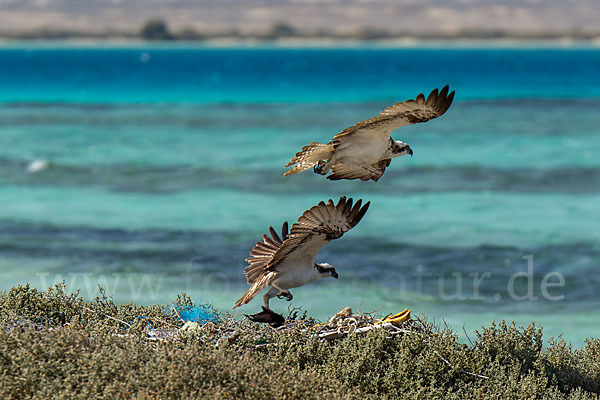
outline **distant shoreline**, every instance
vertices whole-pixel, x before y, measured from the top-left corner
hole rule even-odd
[[[314,39],[289,38],[272,40],[245,39],[225,37],[195,41],[178,40],[168,41],[160,41],[124,38],[106,39],[88,38],[44,39],[9,39],[0,37],[0,49],[11,48],[53,48],[57,47],[66,48],[166,48],[289,48],[375,48],[383,49],[390,48],[534,48],[571,49],[575,48],[592,49],[600,49],[600,38],[586,40],[556,39],[535,39],[513,38],[491,39],[456,38],[450,39],[427,39],[412,37],[405,37],[394,39],[369,40],[320,38]]]
[[[233,26],[219,30],[199,30],[188,28],[171,29],[167,21],[160,18],[148,19],[138,30],[113,30],[95,31],[48,28],[36,30],[15,32],[0,31],[0,47],[12,46],[26,44],[30,46],[90,46],[155,47],[261,47],[313,48],[366,47],[397,48],[424,47],[559,47],[600,47],[600,31],[582,31],[576,30],[525,32],[510,30],[486,29],[465,29],[452,32],[437,31],[389,30],[378,27],[363,27],[343,33],[328,29],[309,30],[300,28],[286,23],[276,22],[262,30],[254,31],[242,31],[240,27]]]

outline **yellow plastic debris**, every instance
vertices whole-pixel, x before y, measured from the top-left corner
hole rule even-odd
[[[386,323],[391,323],[394,325],[396,325],[409,319],[410,319],[411,315],[410,316],[411,311],[409,309],[405,309],[399,313],[387,317],[381,322]]]

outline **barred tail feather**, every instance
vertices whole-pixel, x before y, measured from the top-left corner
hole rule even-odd
[[[260,279],[257,279],[247,292],[236,302],[233,308],[234,309],[248,303],[259,293],[267,286],[269,285],[271,279],[275,276],[275,272],[269,272],[261,277]]]
[[[294,157],[285,165],[285,168],[295,165],[294,167],[284,173],[284,176],[295,174],[311,168],[317,165],[322,160],[327,160],[332,156],[333,146],[330,144],[324,144],[315,142],[311,142],[308,146],[304,146],[300,152],[296,153]]]

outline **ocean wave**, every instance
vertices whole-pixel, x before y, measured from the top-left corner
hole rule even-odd
[[[467,300],[476,293],[487,299],[494,299],[495,293],[505,293],[512,275],[528,273],[531,256],[531,279],[536,285],[533,295],[540,297],[540,284],[548,274],[561,274],[565,283],[552,293],[564,296],[564,302],[587,302],[600,300],[596,289],[600,283],[600,278],[596,272],[600,256],[600,248],[597,243],[569,243],[527,248],[503,246],[449,247],[409,245],[384,237],[346,238],[324,248],[317,259],[334,264],[343,278],[342,285],[371,285],[374,289],[392,296],[399,291],[418,292],[432,300],[447,301],[460,286],[462,300]],[[99,229],[32,224],[5,221],[0,224],[0,256],[4,258],[20,259],[23,267],[35,272],[44,264],[41,260],[60,260],[62,273],[78,272],[113,273],[144,273],[174,275],[191,273],[200,277],[216,273],[230,285],[243,285],[244,279],[242,272],[248,252],[255,238],[245,233],[217,231],[195,231]],[[529,282],[521,277],[515,281],[514,289],[518,294],[526,293]],[[481,278],[481,284],[475,289],[473,281]]]
[[[273,169],[224,167],[214,168],[184,165],[179,166],[141,165],[104,165],[88,166],[59,164],[46,161],[45,168],[34,174],[28,173],[29,161],[8,159],[0,159],[0,179],[7,185],[74,187],[89,187],[118,192],[171,193],[216,188],[225,188],[239,192],[304,193],[308,190],[313,193],[329,193],[342,191],[374,193],[385,193],[474,192],[540,193],[587,194],[600,193],[600,167],[588,167],[568,166],[556,168],[494,168],[482,166],[434,166],[389,168],[382,179],[383,184],[377,185],[355,181],[345,182],[343,188],[332,187],[332,183],[324,178],[314,176],[309,172],[283,180],[281,171]]]
[[[373,100],[351,101],[309,101],[298,103],[276,101],[270,102],[234,102],[226,101],[199,103],[170,103],[166,102],[152,103],[137,102],[127,103],[60,101],[0,101],[0,127],[23,126],[46,126],[56,124],[75,124],[83,126],[95,126],[99,124],[110,126],[143,126],[200,127],[205,129],[213,127],[230,128],[267,128],[276,127],[283,128],[311,126],[315,123],[330,126],[338,125],[340,131],[344,125],[375,114],[389,105],[389,101],[377,101]],[[546,98],[533,96],[515,98],[456,100],[453,109],[460,108],[471,120],[499,122],[496,117],[501,113],[504,117],[503,124],[509,125],[515,120],[523,119],[540,125],[538,134],[548,134],[547,129],[543,129],[546,123],[561,124],[566,129],[580,122],[569,120],[567,125],[564,118],[576,113],[593,125],[598,116],[596,111],[600,105],[600,97],[562,97]],[[444,119],[456,120],[450,113]],[[528,134],[537,132],[528,129]]]

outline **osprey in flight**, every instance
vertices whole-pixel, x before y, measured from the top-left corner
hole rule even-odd
[[[357,123],[339,133],[327,144],[313,142],[306,146],[292,158],[285,167],[294,167],[284,173],[284,176],[298,173],[314,167],[314,172],[324,175],[332,171],[327,178],[331,180],[347,179],[378,180],[389,165],[392,158],[413,153],[409,145],[401,141],[395,141],[390,136],[391,132],[402,126],[428,121],[444,114],[450,106],[453,100],[455,92],[448,94],[449,86],[447,85],[440,91],[434,89],[426,100],[423,94],[419,94],[415,100],[409,100],[389,106],[377,116]]]
[[[269,300],[276,296],[280,298],[285,297],[288,301],[293,299],[289,289],[302,286],[324,278],[331,277],[338,278],[338,274],[330,264],[324,263],[315,263],[315,258],[322,247],[332,240],[339,238],[346,232],[358,224],[367,211],[370,201],[361,207],[362,200],[358,200],[353,207],[353,200],[341,197],[336,206],[330,198],[327,204],[322,202],[306,211],[299,217],[298,222],[293,224],[289,233],[287,221],[283,224],[280,238],[273,227],[270,227],[271,238],[267,234],[263,235],[264,243],[256,242],[250,253],[251,257],[245,259],[249,264],[244,272],[248,282],[251,286],[244,296],[237,301],[234,308],[248,303],[264,288],[271,287],[263,297],[264,303],[263,311],[269,319],[274,314],[269,308]],[[261,315],[257,313],[254,317]]]

